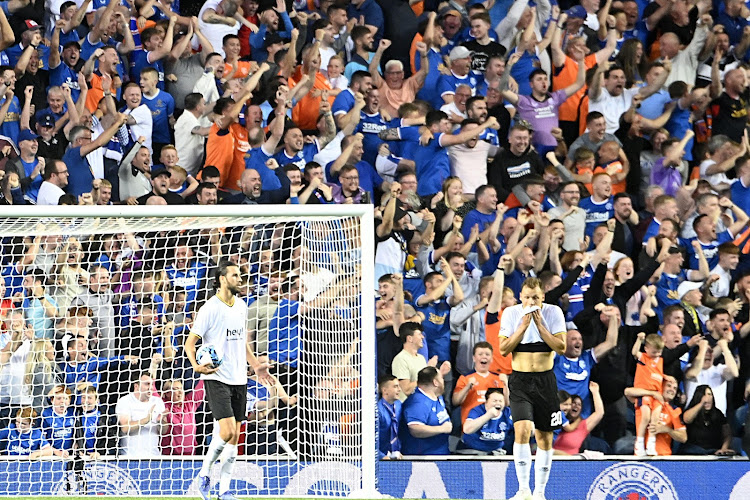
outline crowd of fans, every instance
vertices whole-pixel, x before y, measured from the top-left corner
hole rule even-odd
[[[559,452],[740,454],[750,392],[750,228],[750,140],[748,136],[750,11],[741,0],[618,0],[569,2],[492,0],[206,1],[194,17],[169,0],[34,2],[0,1],[1,201],[6,204],[374,204],[376,208],[377,349],[380,384],[380,453],[390,459],[412,454],[505,453],[512,441],[513,425],[508,408],[510,360],[499,351],[498,338],[503,308],[515,304],[524,281],[539,278],[548,303],[562,306],[568,326],[566,353],[554,363],[564,424],[554,446]],[[77,434],[88,453],[194,453],[202,392],[181,356],[181,343],[204,293],[209,271],[222,255],[242,260],[252,272],[246,296],[255,302],[250,335],[275,365],[280,384],[270,388],[256,382],[250,423],[271,436],[275,414],[295,407],[301,316],[322,340],[326,329],[357,316],[351,272],[361,255],[354,241],[312,274],[298,273],[307,248],[279,243],[295,226],[264,227],[263,246],[248,232],[199,231],[186,242],[169,233],[74,238],[48,228],[39,237],[3,240],[0,415],[10,425],[0,433],[5,452],[68,455]],[[358,346],[349,338],[322,378],[307,384],[314,399],[355,401],[357,374],[348,363]],[[325,428],[323,444],[330,454],[341,453],[348,414]],[[139,374],[136,380],[118,378],[122,372]]]
[[[343,256],[333,268],[318,267],[324,253],[307,248],[305,231],[313,230],[317,241],[330,241],[335,237],[341,250],[360,235],[341,239],[340,226],[308,226],[294,222],[221,228],[131,233],[122,219],[120,233],[85,235],[55,223],[37,225],[35,237],[6,237],[0,286],[2,325],[0,329],[0,453],[36,457],[55,455],[66,459],[70,470],[77,473],[85,460],[102,456],[147,457],[203,454],[214,427],[204,400],[203,385],[182,351],[197,311],[213,293],[212,271],[223,257],[239,264],[245,277],[241,294],[248,306],[248,335],[259,357],[274,366],[273,385],[260,381],[249,371],[247,417],[240,446],[242,454],[298,456],[336,447],[323,440],[323,425],[350,421],[359,397],[355,334],[360,292],[354,284],[355,267],[347,268]],[[323,339],[324,328],[337,328],[342,345],[332,346]],[[70,491],[81,491],[80,474],[71,474]],[[355,434],[359,423],[353,422],[339,433]],[[303,353],[299,342],[303,323],[307,345]],[[298,411],[311,421],[300,425]],[[308,399],[303,410],[297,403],[302,396]],[[339,437],[338,453],[346,451]],[[303,358],[307,369],[298,368]]]

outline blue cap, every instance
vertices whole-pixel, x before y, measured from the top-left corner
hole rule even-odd
[[[576,5],[565,12],[569,18],[587,19],[588,13],[584,7],[580,5]]]
[[[36,120],[37,124],[43,127],[54,127],[56,120],[53,114],[47,111],[41,111],[36,114]]]
[[[39,136],[28,129],[24,129],[19,133],[18,138],[18,143],[22,142],[23,141],[29,141],[36,140]]]

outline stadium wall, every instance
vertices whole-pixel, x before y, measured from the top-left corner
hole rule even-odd
[[[604,460],[600,461],[556,460],[547,492],[549,499],[603,500],[688,500],[711,499],[745,500],[750,497],[750,462],[743,460],[710,461],[700,460],[672,460],[641,462]],[[514,494],[517,488],[512,461],[502,460],[417,461],[383,462],[379,464],[379,489],[382,493],[399,498],[504,499]],[[331,462],[303,465],[272,462],[238,460],[235,469],[233,486],[239,496],[296,496],[347,491],[358,485],[360,470],[354,465]],[[116,461],[102,461],[86,465],[86,476],[90,494],[124,495],[128,496],[175,495],[198,496],[193,482],[201,463],[194,460],[122,460]],[[0,483],[3,495],[53,495],[61,493],[65,466],[61,461],[31,461],[3,460],[0,464]]]

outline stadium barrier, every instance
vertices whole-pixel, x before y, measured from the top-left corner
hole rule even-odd
[[[555,461],[547,493],[548,499],[605,500],[690,500],[713,499],[745,500],[750,497],[750,462],[746,460],[677,459],[640,461],[614,460],[586,461],[567,457]],[[483,460],[405,461],[380,462],[378,478],[380,492],[396,498],[505,499],[514,494],[517,487],[512,460],[504,458]],[[308,465],[298,462],[238,460],[232,485],[238,496],[291,496],[314,495],[338,490],[340,495],[356,489],[361,482],[359,466],[340,462],[322,462]],[[137,460],[101,461],[87,463],[85,471],[89,495],[157,496],[176,495],[198,496],[194,480],[202,463],[194,459],[177,460],[167,458],[145,462]],[[32,461],[0,460],[0,484],[6,485],[3,495],[60,495],[65,476],[64,462],[57,460]]]

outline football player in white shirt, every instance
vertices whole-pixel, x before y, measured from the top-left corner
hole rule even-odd
[[[513,353],[511,374],[509,378],[510,404],[515,433],[513,454],[519,489],[513,500],[526,500],[532,498],[529,483],[531,464],[530,440],[532,428],[536,427],[536,439],[538,446],[536,455],[534,500],[543,500],[550,472],[553,453],[552,446],[554,430],[561,428],[562,416],[556,395],[557,384],[553,369],[555,353],[562,356],[565,351],[567,330],[563,313],[559,307],[543,303],[544,295],[541,280],[529,277],[523,284],[520,295],[521,304],[506,308],[503,312],[500,331],[500,349],[503,356]]]
[[[219,500],[236,500],[235,496],[228,492],[236,456],[241,423],[246,417],[247,375],[248,362],[262,382],[271,382],[267,364],[258,362],[247,341],[246,328],[247,307],[244,301],[236,296],[240,291],[242,280],[239,267],[231,262],[225,261],[220,263],[215,276],[216,294],[208,300],[198,312],[190,334],[185,344],[185,352],[195,372],[200,373],[205,385],[206,398],[214,419],[218,421],[219,432],[214,434],[198,478],[198,489],[204,500],[209,500],[211,486],[209,476],[211,467],[224,451],[219,486]],[[214,346],[222,362],[219,367],[198,364],[196,360],[196,344],[199,338],[204,343]]]

